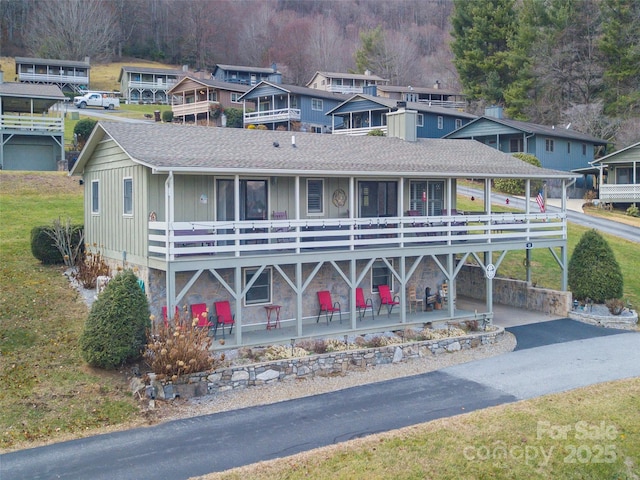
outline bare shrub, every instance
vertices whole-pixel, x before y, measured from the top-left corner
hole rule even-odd
[[[77,264],[77,269],[72,275],[75,280],[82,284],[83,287],[87,289],[95,289],[98,276],[110,276],[110,268],[104,260],[100,251],[94,252],[86,248],[83,254],[83,258]]]
[[[166,379],[175,381],[182,376],[193,373],[211,370],[219,363],[224,362],[224,355],[216,359],[212,356],[209,350],[212,342],[207,329],[197,327],[197,319],[192,319],[184,312],[179,312],[175,315],[173,324],[161,325],[154,334],[149,333],[144,358],[159,380]]]

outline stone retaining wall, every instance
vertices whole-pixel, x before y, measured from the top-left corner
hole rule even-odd
[[[494,277],[493,282],[493,299],[494,303],[507,305],[516,308],[542,312],[549,315],[567,316],[568,312],[572,310],[572,292],[535,287],[524,281],[504,278]],[[457,278],[457,292],[465,292],[464,295],[475,299],[484,300],[486,296],[486,280],[483,269],[477,266],[465,265],[460,272]]]
[[[294,379],[311,378],[318,376],[327,376],[342,375],[350,371],[361,371],[376,365],[396,363],[431,356],[475,348],[481,345],[497,343],[504,337],[504,329],[495,326],[493,331],[473,333],[464,336],[392,345],[374,348],[343,351],[269,362],[231,367],[209,372],[203,372],[191,375],[185,382],[163,385],[154,380],[147,394],[160,399],[189,398]]]
[[[587,311],[571,311],[568,316],[572,319],[584,322],[593,325],[611,328],[628,329],[634,329],[638,321],[638,316],[637,312],[632,312],[627,315],[611,315],[593,314]]]

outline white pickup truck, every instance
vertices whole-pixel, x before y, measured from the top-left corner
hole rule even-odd
[[[120,102],[118,98],[111,94],[95,92],[89,92],[82,96],[78,96],[74,97],[74,104],[77,108],[96,107],[100,107],[112,110],[120,107]]]

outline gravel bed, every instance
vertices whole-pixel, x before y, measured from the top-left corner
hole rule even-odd
[[[482,345],[476,348],[426,357],[393,364],[379,365],[366,370],[349,372],[342,376],[324,377],[315,377],[303,380],[293,379],[271,384],[252,387],[183,400],[177,399],[170,402],[155,402],[155,408],[162,411],[155,412],[165,421],[196,416],[273,403],[335,391],[356,386],[438,370],[450,366],[499,355],[512,351],[516,345],[515,337],[506,331],[500,341],[494,344]]]

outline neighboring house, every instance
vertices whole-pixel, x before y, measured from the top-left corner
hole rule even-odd
[[[381,85],[376,87],[376,92],[367,91],[363,92],[394,100],[417,103],[424,103],[432,106],[458,109],[463,111],[467,108],[466,96],[461,93],[443,90],[438,81],[433,88],[406,86],[393,86]]]
[[[89,57],[86,57],[84,61],[74,61],[34,58],[17,57],[15,59],[16,80],[22,83],[43,84],[56,85],[64,92],[78,93],[84,90],[88,89],[90,78],[90,68]]]
[[[328,133],[331,119],[327,116],[328,112],[348,98],[343,95],[293,85],[277,84],[263,81],[246,92],[240,99],[244,102],[251,102],[244,104],[244,126],[255,125],[263,125],[272,130],[280,129],[319,133]]]
[[[205,120],[207,124],[223,125],[225,109],[230,107],[242,109],[243,105],[240,98],[250,87],[240,84],[207,79],[200,79],[187,75],[180,80],[168,93],[172,101],[172,109],[175,121],[190,122],[197,120]],[[249,108],[255,109],[255,105]]]
[[[237,83],[251,86],[256,85],[262,81],[267,81],[273,83],[282,83],[282,73],[278,71],[275,63],[269,68],[254,67],[218,64],[212,73],[211,78],[222,82],[233,83]]]
[[[64,161],[64,115],[62,104],[66,98],[60,88],[55,85],[16,83],[5,83],[0,70],[0,168],[4,170],[31,170],[54,171],[59,169],[59,162]]]
[[[270,342],[289,343],[297,339],[424,326],[426,322],[492,317],[492,274],[483,283],[487,291],[486,312],[474,313],[456,308],[456,279],[468,259],[494,273],[507,250],[556,249],[564,290],[567,284],[567,238],[566,211],[540,213],[534,201],[516,213],[492,213],[492,179],[517,177],[530,180],[554,178],[566,183],[576,176],[570,173],[538,168],[474,141],[430,139],[411,141],[386,137],[356,137],[164,124],[124,124],[120,122],[99,122],[70,173],[84,180],[85,238],[88,245],[98,245],[103,258],[114,268],[132,268],[143,282],[157,323],[164,306],[171,317],[174,307],[205,303],[214,316],[213,301],[229,301],[236,320],[232,335],[214,344],[217,349]],[[484,179],[485,211],[456,215],[457,181],[468,178]],[[447,291],[449,301],[443,309],[407,314],[408,291],[415,287],[420,294],[427,289]],[[374,302],[375,318],[359,319],[355,306],[356,287]],[[339,311],[330,322],[320,310],[317,293],[327,290]],[[380,301],[378,285],[389,285],[399,304],[389,313]],[[279,309],[280,328],[267,329],[266,307]],[[396,112],[389,122],[403,124],[403,116],[412,112]]]
[[[310,88],[348,95],[360,93],[364,92],[365,87],[379,85],[385,85],[389,81],[367,71],[363,74],[338,73],[334,72],[323,72],[317,71],[306,86]]]
[[[153,104],[167,104],[171,102],[167,92],[186,74],[186,67],[181,70],[175,69],[154,68],[131,66],[122,66],[118,79],[122,97],[126,103]]]
[[[374,130],[380,130],[387,134],[387,115],[399,108],[417,111],[416,124],[416,134],[418,138],[440,138],[477,118],[475,115],[470,114],[449,108],[430,106],[424,103],[405,102],[364,94],[357,94],[342,103],[327,113],[331,118],[332,134],[365,135]]]
[[[540,160],[542,167],[566,171],[571,171],[591,166],[590,162],[594,160],[599,152],[606,147],[607,141],[563,127],[551,127],[525,122],[502,118],[502,110],[497,108],[487,110],[485,116],[479,117],[444,137],[450,139],[473,139],[504,152],[511,153],[522,152],[536,156]]]
[[[599,169],[599,199],[604,202],[611,203],[640,203],[640,142],[632,145],[595,160],[591,164]]]

